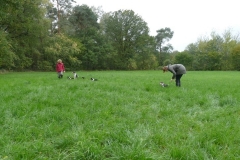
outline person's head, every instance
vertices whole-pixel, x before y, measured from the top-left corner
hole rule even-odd
[[[58,59],[57,63],[62,63],[62,60],[60,59]]]
[[[165,72],[168,71],[168,67],[166,66],[165,65],[162,69],[164,73]]]

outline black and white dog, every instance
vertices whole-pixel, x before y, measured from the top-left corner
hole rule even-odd
[[[91,78],[89,78],[93,81],[97,81],[97,79]]]
[[[163,87],[168,87],[168,84],[163,83],[165,82],[160,82],[160,85]]]
[[[73,73],[73,77],[68,76],[68,79],[77,79],[78,77],[77,73],[75,72],[71,72]]]
[[[78,78],[78,76],[76,72],[71,72],[73,73],[73,77],[74,79]]]

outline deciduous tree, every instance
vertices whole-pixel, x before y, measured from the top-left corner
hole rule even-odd
[[[111,13],[110,13],[109,17],[105,19],[105,30],[104,32],[114,48],[117,52],[117,57],[115,57],[116,65],[117,69],[127,69],[131,68],[133,63],[137,64],[136,63],[134,59],[134,56],[142,50],[139,46],[149,43],[144,40],[147,40],[148,38],[149,29],[146,22],[139,16],[136,14],[131,10],[118,10],[118,11]]]
[[[193,59],[192,55],[190,55],[190,54],[186,52],[184,52],[176,54],[174,63],[179,63],[184,65],[184,67],[185,65],[187,69],[190,70],[192,69],[192,65]]]
[[[76,3],[75,2],[74,0],[52,0],[55,5],[53,9],[54,10],[56,10],[57,14],[57,32],[60,33],[61,33],[61,28],[65,26],[67,21],[65,20],[69,17],[65,17],[67,14],[72,8],[72,3]]]
[[[175,32],[171,31],[171,29],[167,27],[157,30],[157,35],[155,36],[156,44],[157,44],[156,46],[159,51],[159,64],[162,65],[163,65],[163,61],[164,61],[162,57],[161,56],[162,52],[164,51],[168,51],[173,49],[172,45],[170,44],[168,44],[164,46],[165,43],[167,42],[173,37],[174,33]]]
[[[232,58],[231,61],[232,59],[232,64],[234,67],[234,69],[240,71],[240,44],[238,44],[238,45],[234,47],[231,53]]]
[[[56,35],[52,37],[48,40],[48,45],[43,49],[45,49],[45,53],[44,63],[42,61],[39,65],[40,68],[38,69],[44,70],[48,70],[51,68],[52,70],[55,66],[56,60],[60,58],[63,60],[66,66],[66,69],[74,69],[78,68],[79,69],[81,64],[81,60],[78,59],[79,54],[81,54],[81,50],[82,48],[81,43],[78,43],[75,41],[62,34],[56,34]]]
[[[0,68],[8,69],[9,70],[16,65],[14,65],[14,60],[16,59],[16,55],[15,54],[12,50],[12,47],[10,42],[7,38],[7,34],[0,30]]]

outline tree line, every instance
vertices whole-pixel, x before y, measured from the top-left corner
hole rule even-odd
[[[29,70],[50,71],[54,70],[57,59],[61,58],[65,64],[67,70],[140,70],[157,69],[169,63],[182,63],[190,70],[240,70],[240,43],[238,35],[233,35],[230,29],[221,35],[212,32],[210,37],[200,38],[197,42],[189,44],[183,52],[175,51],[173,46],[169,42],[174,35],[174,31],[167,27],[156,30],[156,36],[149,35],[149,28],[147,24],[141,17],[132,10],[120,10],[106,13],[99,7],[90,7],[86,5],[76,5],[74,0],[6,0],[2,0],[0,8],[0,69],[19,71]]]

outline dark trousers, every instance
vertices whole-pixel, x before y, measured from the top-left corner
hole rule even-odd
[[[181,85],[180,78],[181,80],[182,74],[179,75],[176,75],[176,86],[180,87]]]

